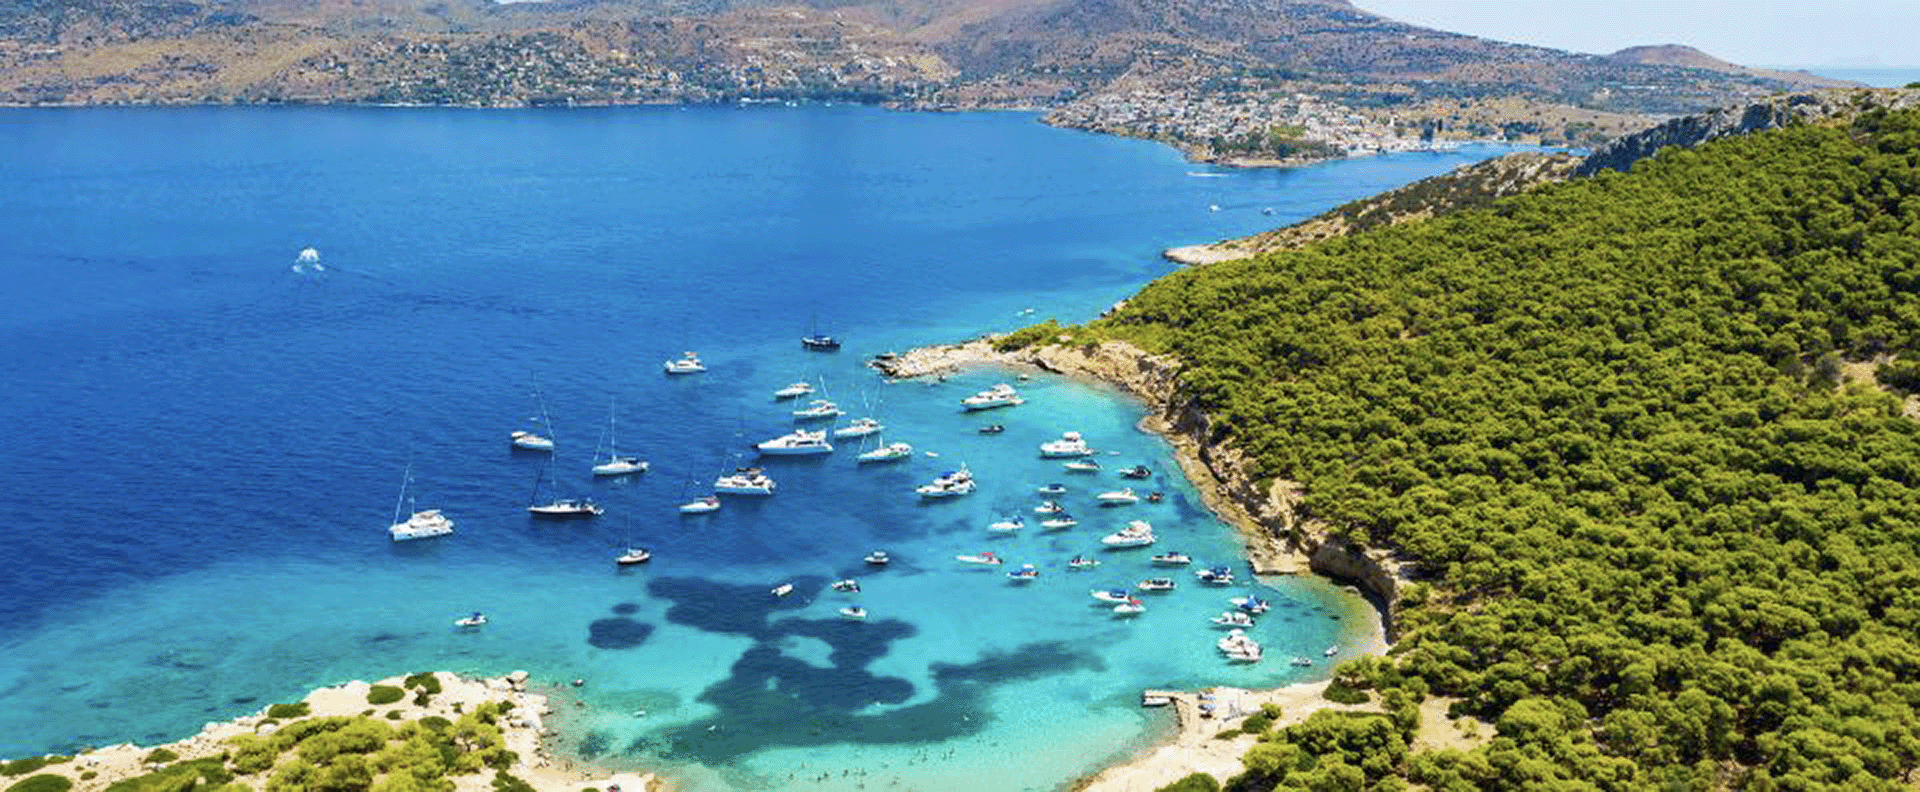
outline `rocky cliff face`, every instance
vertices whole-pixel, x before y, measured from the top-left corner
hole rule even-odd
[[[1636,161],[1651,156],[1666,146],[1692,147],[1718,138],[1847,116],[1873,108],[1897,109],[1920,106],[1920,91],[1871,91],[1861,90],[1792,94],[1773,97],[1757,102],[1674,119],[1644,131],[1623,137],[1595,151],[1575,169],[1574,176],[1586,176],[1605,170],[1626,171]]]

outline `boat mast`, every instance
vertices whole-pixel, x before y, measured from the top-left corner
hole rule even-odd
[[[403,475],[403,485],[396,502],[393,520],[393,524],[398,524],[402,506],[408,502],[411,479],[411,470],[412,464],[410,460]]]

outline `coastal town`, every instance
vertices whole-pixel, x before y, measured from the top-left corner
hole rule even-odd
[[[1051,125],[1162,141],[1181,149],[1195,160],[1236,165],[1301,164],[1335,158],[1452,147],[1455,143],[1407,133],[1400,126],[1304,92],[1274,92],[1261,96],[1242,92],[1227,94],[1197,91],[1165,92],[1134,90],[1125,92],[1098,94],[1071,102],[1047,113],[1042,120]]]

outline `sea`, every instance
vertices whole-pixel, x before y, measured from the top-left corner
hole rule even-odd
[[[1052,376],[993,370],[891,383],[865,365],[874,355],[1057,320],[1081,323],[1171,270],[1162,248],[1256,232],[1508,150],[1489,146],[1364,158],[1278,171],[1196,166],[1160,144],[1044,127],[1031,113],[908,113],[844,106],[516,110],[276,107],[0,110],[0,423],[8,432],[0,528],[0,757],[173,740],[326,685],[432,669],[493,676],[520,669],[563,687],[557,748],[581,765],[664,770],[685,790],[1053,789],[1135,752],[1171,726],[1169,714],[1137,706],[1142,688],[1281,685],[1326,676],[1325,651],[1358,641],[1370,608],[1352,589],[1313,578],[1251,576],[1235,532],[1208,513],[1162,441],[1135,428],[1144,408],[1117,392]],[[756,460],[750,445],[792,430],[794,405],[771,394],[794,381],[887,428],[876,438],[838,440],[831,456]],[[1250,632],[1269,653],[1255,666],[1225,663],[1211,622],[1237,596],[1266,597],[1274,607]],[[675,506],[709,492],[715,476],[758,463],[778,482],[773,497],[728,497],[714,514],[684,517]],[[386,528],[412,508],[439,508],[457,524],[452,536],[395,544]],[[1088,596],[1159,574],[1178,582],[1129,618]],[[1072,430],[1096,446],[1101,473],[1069,473],[1037,447]],[[581,522],[532,520],[524,507],[552,494],[595,498],[607,513]],[[1171,549],[1236,572],[1231,586],[1201,586],[1189,569],[1154,568],[1147,557]],[[964,465],[980,482],[973,495],[929,503],[914,488]],[[1057,482],[1078,527],[1040,531],[1038,487]],[[1135,519],[1151,522],[1160,539],[1151,549],[1106,550],[1099,539]],[[966,414],[960,400],[1002,381],[1021,391],[1023,406]],[[646,474],[595,480],[588,468],[613,449],[649,460]],[[859,466],[853,456],[880,440],[913,444],[912,459]],[[1129,485],[1162,501],[1103,509],[1095,495]],[[512,449],[514,429],[552,435],[552,455]],[[662,362],[696,350],[707,372],[667,377]],[[807,352],[798,340],[813,331],[841,338],[838,352]],[[646,565],[616,568],[614,556],[634,545],[654,553]],[[989,551],[1006,567],[964,565],[955,557]],[[1017,514],[1028,527],[1002,536],[987,526]],[[1003,574],[1022,563],[1042,573],[1026,584]],[[478,630],[452,624],[476,610],[490,619]],[[1077,553],[1103,562],[1087,572],[1065,566]],[[1114,472],[1137,464],[1153,474],[1134,483]],[[862,563],[877,548],[895,560],[883,569]]]

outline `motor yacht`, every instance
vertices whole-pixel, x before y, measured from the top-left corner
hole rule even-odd
[[[883,431],[885,427],[875,419],[867,417],[853,419],[847,426],[838,428],[833,431],[833,438],[854,438],[867,436]]]
[[[755,448],[763,455],[809,455],[830,453],[835,449],[827,440],[827,433],[823,431],[809,431],[801,429],[779,437],[756,444]]]
[[[1042,458],[1076,458],[1088,456],[1094,452],[1087,444],[1079,432],[1065,432],[1061,438],[1044,443],[1039,447]]]
[[[1024,401],[1012,386],[1002,383],[961,400],[964,409],[969,412],[985,410],[1022,404]]]
[[[680,359],[666,361],[663,365],[665,373],[671,375],[702,373],[707,370],[696,353],[691,351],[686,351]]]
[[[916,492],[924,499],[943,499],[965,495],[974,491],[976,485],[968,468],[963,467],[958,470],[946,472],[932,482],[916,488]]]
[[[1137,520],[1130,523],[1119,532],[1103,537],[1102,542],[1105,546],[1117,548],[1146,546],[1151,544],[1156,540],[1151,527],[1147,522]]]
[[[896,442],[859,454],[856,459],[858,463],[869,463],[894,461],[909,458],[913,455],[913,446],[903,442]]]
[[[714,492],[724,494],[755,495],[769,495],[774,494],[776,483],[757,467],[737,468],[735,473],[719,477],[714,483]]]
[[[777,399],[790,399],[815,393],[814,387],[806,382],[796,382],[775,391],[773,395]]]

